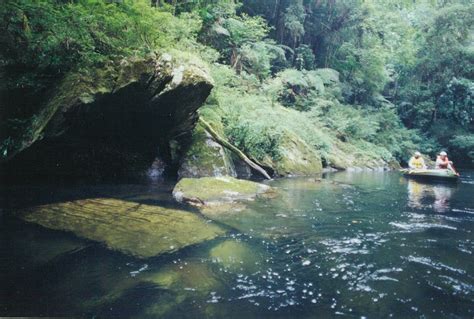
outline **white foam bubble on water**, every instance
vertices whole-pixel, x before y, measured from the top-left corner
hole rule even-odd
[[[407,231],[419,231],[431,228],[437,228],[453,230],[457,230],[457,228],[452,226],[442,224],[426,223],[410,223],[394,222],[390,222],[389,224],[397,228]]]
[[[404,259],[410,262],[412,262],[424,265],[437,270],[447,270],[453,272],[455,272],[461,274],[466,274],[466,271],[462,269],[455,268],[444,264],[440,262],[432,261],[430,258],[426,257],[413,256],[409,256],[407,257],[401,257]]]
[[[453,208],[452,211],[455,212],[459,212],[463,213],[474,214],[474,209],[468,208],[461,209],[457,209]]]
[[[444,284],[448,285],[458,293],[462,293],[467,295],[472,293],[473,291],[474,293],[474,285],[468,284],[457,279],[453,278],[449,276],[440,275],[439,277],[443,280]]]
[[[307,266],[311,264],[311,261],[307,260],[305,260],[302,262],[302,266]]]
[[[422,214],[413,213],[409,213],[408,215],[410,218],[417,219],[424,219],[426,216]]]
[[[129,274],[133,277],[137,276],[140,273],[144,271],[149,268],[148,264],[145,264],[137,270],[129,272],[131,273]]]

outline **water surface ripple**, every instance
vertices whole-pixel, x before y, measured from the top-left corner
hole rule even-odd
[[[250,203],[246,209],[226,217],[234,230],[223,237],[170,255],[144,260],[135,259],[66,233],[51,231],[16,220],[8,214],[9,208],[23,201],[31,206],[33,192],[39,202],[57,201],[60,191],[4,190],[2,222],[0,277],[1,283],[0,316],[69,316],[154,318],[158,317],[181,318],[307,318],[336,316],[354,318],[472,318],[474,314],[474,171],[464,171],[462,181],[455,185],[422,183],[405,179],[396,172],[346,172],[327,175],[321,180],[313,178],[287,178],[269,182],[278,190],[280,197],[270,200],[260,199]],[[168,196],[169,187],[142,185],[95,186],[87,191],[74,188],[62,192],[68,197],[109,196],[155,205],[173,205]]]

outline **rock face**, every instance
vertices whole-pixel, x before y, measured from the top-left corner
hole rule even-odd
[[[50,96],[21,133],[14,136],[7,136],[10,142],[1,152],[5,170],[21,170],[30,175],[35,174],[31,170],[49,175],[64,174],[83,176],[120,175],[126,171],[134,174],[146,171],[156,157],[161,158],[168,168],[175,169],[184,145],[189,142],[198,117],[197,111],[209,94],[213,85],[208,73],[203,67],[177,61],[167,54],[145,60],[129,60],[107,66],[101,69],[67,75],[57,87],[51,90]]]
[[[250,168],[247,164],[216,142],[204,129],[199,123],[194,132],[191,146],[188,151],[183,157],[183,163],[178,173],[180,177],[190,178],[197,177],[229,176],[243,178],[250,178],[254,172]],[[295,134],[285,130],[279,147],[280,159],[274,160],[268,157],[258,163],[271,175],[278,176],[305,176],[319,174],[322,170],[322,161],[319,154],[299,137]],[[201,114],[221,136],[225,137],[222,121],[217,115],[208,108],[204,108]]]
[[[396,169],[400,168],[399,164],[394,160],[386,161],[379,156],[381,155],[358,148],[348,143],[343,143],[335,139],[334,140],[326,156],[327,164],[330,167],[340,170],[371,170],[392,169]],[[387,154],[389,158],[392,155]],[[383,153],[382,149],[379,153]],[[369,147],[374,147],[374,144]]]
[[[165,208],[114,199],[98,198],[51,204],[30,208],[19,212],[20,217],[25,220],[52,229],[70,231],[81,237],[105,243],[109,248],[142,258],[152,257],[165,253],[170,253],[191,245],[197,244],[214,238],[225,233],[222,228],[203,219],[197,215],[186,211]]]
[[[273,164],[276,174],[281,176],[296,175],[303,176],[319,174],[322,170],[322,164],[321,157],[309,146],[300,138],[294,134],[288,132],[284,135],[280,149],[281,159]]]
[[[226,149],[216,142],[213,139],[204,129],[199,123],[195,130],[192,138],[192,142],[190,147],[184,156],[182,164],[178,172],[179,177],[196,177],[219,176],[236,176],[236,174],[233,163]]]
[[[271,187],[266,185],[249,181],[236,179],[231,177],[206,177],[202,178],[185,178],[180,180],[173,190],[173,197],[179,202],[184,202],[196,206],[225,204],[240,200],[251,200],[259,195],[271,193]]]

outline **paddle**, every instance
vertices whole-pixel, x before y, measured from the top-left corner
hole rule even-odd
[[[457,171],[452,163],[449,163],[449,167],[457,176],[461,176],[460,175]]]

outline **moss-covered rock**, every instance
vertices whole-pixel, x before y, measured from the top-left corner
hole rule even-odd
[[[81,176],[107,174],[120,175],[124,172],[137,170],[144,173],[157,155],[169,166],[176,166],[182,147],[189,139],[198,119],[197,111],[210,93],[213,83],[205,67],[177,59],[167,53],[145,59],[131,59],[111,63],[103,68],[91,70],[84,70],[66,75],[51,91],[46,101],[20,132],[8,132],[0,138],[1,153],[0,162],[8,161],[5,171],[37,168],[38,172],[50,176],[57,174],[69,174]],[[31,165],[31,158],[35,158],[35,165]]]
[[[216,225],[208,222],[197,215],[185,211],[141,204],[114,199],[98,198],[51,204],[30,208],[19,212],[20,217],[25,220],[52,229],[70,231],[81,237],[105,243],[109,248],[142,258],[152,257],[165,253],[170,253],[191,245],[197,244],[214,238],[225,233],[223,229]]]
[[[244,242],[233,240],[226,240],[218,244],[211,249],[209,254],[211,259],[228,270],[241,273],[252,273],[259,270],[259,263],[263,262],[263,252],[258,250],[258,248],[252,247]]]
[[[155,302],[147,306],[143,307],[143,317],[150,318],[164,318],[173,317],[179,307],[183,307],[183,304],[196,303],[196,300],[203,300],[199,307],[200,310],[193,311],[192,317],[207,317],[197,315],[207,307],[205,301],[212,297],[212,295],[225,289],[225,285],[222,279],[222,274],[216,273],[210,263],[204,263],[198,259],[185,259],[175,263],[171,263],[157,269],[145,272],[138,278],[140,281],[149,285],[153,285],[157,288],[163,288],[167,295],[159,295]]]
[[[376,169],[391,169],[396,168],[399,166],[392,156],[385,148],[379,147],[373,144],[360,142],[356,144],[349,143],[345,143],[337,139],[333,139],[331,146],[325,157],[327,166],[335,168],[339,170],[356,170],[367,169],[371,170]]]
[[[222,285],[212,272],[208,264],[196,261],[186,261],[181,263],[171,263],[166,265],[155,271],[149,271],[138,277],[142,281],[152,283],[167,289],[172,289],[176,291],[182,290],[188,287],[188,290],[197,291],[206,294],[219,288]]]
[[[218,177],[188,178],[181,179],[175,187],[173,191],[173,195],[176,200],[180,202],[184,202],[195,206],[210,205],[226,203],[241,200],[251,200],[262,194],[267,194],[272,192],[271,187],[266,185],[250,181],[237,179],[232,177],[227,176],[225,177]]]
[[[293,175],[314,175],[322,172],[322,163],[321,158],[317,152],[296,135],[286,131],[283,136],[279,147],[280,159],[274,162],[274,167],[277,174],[282,176]]]
[[[198,124],[193,133],[192,142],[190,147],[184,156],[183,161],[178,172],[179,177],[198,177],[221,176],[236,176],[236,175],[233,163],[227,151],[210,136],[200,124]]]

